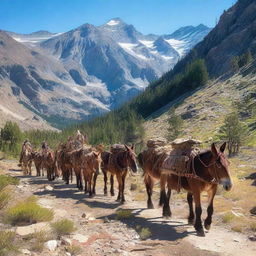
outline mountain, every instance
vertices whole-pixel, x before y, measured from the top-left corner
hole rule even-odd
[[[250,63],[252,59],[256,57],[256,2],[253,0],[240,0],[233,6],[222,14],[218,23],[215,28],[182,59],[178,62],[172,70],[166,73],[158,80],[150,86],[130,103],[131,108],[136,110],[141,116],[146,117],[173,101],[190,94],[196,89],[198,90],[207,83],[207,72],[212,80],[225,74],[227,78],[242,67]],[[184,38],[183,32],[179,31],[173,34],[179,39]],[[200,24],[199,28],[204,27]]]
[[[185,63],[187,63],[196,58],[203,58],[206,62],[209,74],[213,77],[216,77],[229,71],[231,67],[231,62],[233,57],[240,56],[249,50],[254,56],[256,53],[256,2],[253,0],[239,0],[236,4],[222,14],[218,23],[214,29],[193,49],[193,51],[178,64],[175,69],[178,72],[183,68]]]
[[[146,88],[148,84],[155,80],[174,66],[178,60],[184,56],[188,50],[199,38],[203,39],[210,29],[203,26],[182,28],[170,35],[144,35],[136,30],[133,25],[129,25],[117,18],[109,21],[105,24],[100,26],[94,26],[90,24],[86,24],[65,33],[51,33],[47,31],[40,31],[29,34],[23,34],[1,31],[0,36],[0,84],[10,84],[14,100],[21,103],[30,111],[58,127],[77,120],[84,120],[116,108],[126,101],[134,97]]]

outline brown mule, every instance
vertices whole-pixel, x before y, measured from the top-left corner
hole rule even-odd
[[[33,152],[31,144],[29,142],[22,144],[22,148],[20,160],[20,165],[24,175],[31,175],[32,173],[32,168],[31,170],[32,164],[32,152]]]
[[[201,192],[206,191],[208,195],[208,200],[207,217],[204,222],[205,229],[209,230],[212,222],[213,207],[213,203],[214,197],[216,193],[218,184],[221,184],[226,191],[229,191],[232,187],[232,183],[228,168],[228,161],[225,156],[224,153],[226,146],[226,142],[221,146],[219,152],[216,147],[213,143],[210,150],[203,151],[197,155],[194,159],[194,166],[193,170],[198,178],[188,178],[182,177],[180,180],[180,186],[188,191],[187,199],[189,206],[189,215],[188,219],[189,223],[194,223],[193,199],[195,203],[195,211],[196,217],[194,225],[198,235],[204,236],[204,229],[202,225],[201,216],[202,212],[201,203]],[[179,178],[175,175],[170,175],[167,181],[168,185],[168,189],[178,189],[179,183]]]
[[[89,196],[92,196],[96,194],[95,189],[97,176],[100,172],[101,174],[101,162],[102,164],[101,153],[99,152],[94,152],[94,151],[84,155],[82,158],[82,170],[84,178],[85,186],[85,193],[89,192]]]
[[[160,180],[160,196],[159,205],[162,206],[164,202],[169,202],[171,194],[169,190],[168,190],[166,194],[167,176],[166,174],[161,174],[160,168],[162,161],[167,155],[164,151],[160,154],[153,150],[149,149],[142,151],[138,156],[138,161],[143,171],[144,182],[145,184],[148,197],[147,204],[148,209],[153,209],[154,207],[152,200],[153,188],[156,181]],[[170,217],[171,215],[170,206],[168,209],[163,211],[163,216],[166,217]]]
[[[102,158],[103,162],[102,163],[102,170],[104,174],[104,177],[107,172],[109,172],[112,176],[112,182],[113,180],[113,176],[116,175],[119,187],[119,191],[117,199],[117,200],[124,204],[125,200],[124,192],[125,186],[125,181],[128,171],[129,167],[132,171],[132,172],[136,173],[138,169],[136,162],[136,156],[134,152],[134,146],[130,147],[129,148],[126,144],[125,146],[125,150],[121,152],[113,153],[108,152],[106,153],[102,153],[103,157]],[[105,186],[106,188],[106,184],[105,182]]]
[[[36,151],[35,151],[33,152],[32,153],[32,159],[34,162],[36,169],[36,176],[41,176],[42,163],[43,157],[41,153]]]

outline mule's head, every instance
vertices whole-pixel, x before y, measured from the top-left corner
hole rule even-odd
[[[93,150],[93,168],[96,172],[97,173],[99,174],[102,173],[101,166],[102,161],[101,154],[100,152],[94,152]]]
[[[130,147],[126,145],[125,146],[127,153],[127,159],[128,165],[135,174],[138,170],[138,167],[136,161],[136,155],[134,151],[134,145],[131,146],[133,147]]]
[[[213,143],[211,147],[211,151],[213,155],[213,160],[214,164],[210,167],[212,176],[216,178],[226,191],[229,191],[232,187],[232,182],[228,167],[229,166],[229,162],[224,153],[226,146],[226,142],[222,144],[222,145],[218,151],[214,143]]]

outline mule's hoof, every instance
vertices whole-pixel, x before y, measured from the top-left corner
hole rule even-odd
[[[204,223],[204,226],[206,230],[210,230],[211,226],[212,225],[208,224]]]
[[[200,229],[195,232],[197,232],[197,236],[204,237],[205,237],[205,233],[203,229]]]

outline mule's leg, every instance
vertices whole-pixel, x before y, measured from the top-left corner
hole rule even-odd
[[[118,183],[118,188],[119,192],[118,190],[118,196],[116,201],[120,201],[121,197],[123,183],[122,185],[122,176],[119,174],[116,175],[116,176]]]
[[[88,176],[88,182],[89,192],[89,196],[92,197],[93,196],[92,189],[92,174],[91,172]]]
[[[111,196],[114,196],[115,195],[114,190],[114,175],[111,174],[110,179],[111,188],[110,189]]]
[[[31,177],[32,173],[32,162],[29,162],[29,174]]]
[[[107,178],[108,180],[107,175],[107,171],[104,170],[103,172],[104,178],[104,195],[107,195]]]
[[[125,201],[124,191],[125,189],[125,181],[127,173],[127,171],[125,171],[125,172],[122,176],[122,184],[121,199],[121,203],[124,203]]]
[[[204,226],[206,230],[209,230],[211,226],[212,220],[213,211],[214,211],[213,207],[213,203],[214,197],[216,193],[217,189],[217,187],[215,184],[212,189],[208,191],[208,201],[209,203],[207,209],[207,217],[204,222]]]
[[[144,182],[146,187],[147,195],[148,195],[147,206],[148,209],[154,209],[154,206],[152,200],[151,196],[152,197],[154,182],[153,180],[149,175],[145,174],[144,178]]]
[[[196,218],[194,226],[197,232],[197,235],[200,236],[205,236],[204,230],[202,224],[201,216],[202,212],[200,196],[200,192],[197,188],[194,192],[193,190],[193,195],[195,203],[195,208]]]
[[[166,189],[165,189],[166,187],[167,177],[166,175],[162,175],[160,178],[160,195],[159,206],[163,206],[164,202],[165,204],[166,196]]]
[[[189,207],[189,213],[188,220],[188,224],[194,224],[194,219],[195,217],[193,207],[193,194],[189,192],[187,194],[187,200]]]
[[[163,200],[163,209],[162,216],[165,217],[171,217],[170,202],[169,204],[171,193],[171,189],[168,189],[167,195],[165,192],[162,197],[164,198],[162,198]]]
[[[92,191],[93,195],[96,195],[96,183],[98,174],[95,172],[93,176],[93,187]]]
[[[87,181],[86,172],[87,171],[83,170],[84,182],[84,193],[86,194],[88,192],[87,187]]]

